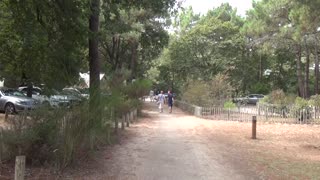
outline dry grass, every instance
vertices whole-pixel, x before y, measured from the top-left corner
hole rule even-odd
[[[5,114],[4,113],[0,113],[0,127],[7,127],[8,125],[8,124],[5,120]]]
[[[158,133],[162,127],[169,131],[176,131],[179,137],[184,137],[184,141],[195,145],[204,146],[208,149],[209,157],[215,158],[219,161],[229,163],[236,169],[242,172],[248,171],[252,172],[263,179],[319,179],[320,175],[320,125],[281,124],[271,123],[273,124],[257,123],[257,140],[251,140],[251,123],[202,119],[187,115],[179,110],[174,109],[174,113],[169,116],[173,119],[162,119],[157,117],[158,114],[154,106],[146,106],[144,111],[143,118],[138,122],[122,133],[120,144],[106,148],[102,148],[97,157],[93,160],[63,174],[62,177],[72,177],[76,179],[80,177],[104,177],[106,174],[119,173],[124,169],[130,173],[124,175],[130,176],[131,170],[126,168],[131,166],[134,173],[134,167],[143,166],[146,159],[142,158],[138,159],[133,154],[145,153],[140,149],[140,146],[149,151],[148,147],[154,138],[161,138]],[[158,125],[167,120],[169,124],[163,123],[161,128]]]
[[[221,142],[226,145],[222,147],[221,151],[225,151],[232,154],[243,156],[243,160],[248,162],[257,173],[263,177],[269,177],[266,179],[316,179],[320,177],[320,125],[304,125],[272,124],[258,123],[257,128],[257,140],[251,140],[251,123],[233,122],[222,121],[202,120],[197,120],[201,123],[199,130],[204,136],[215,138],[210,142],[214,143]]]

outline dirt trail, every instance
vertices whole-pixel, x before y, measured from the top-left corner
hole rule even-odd
[[[248,163],[241,161],[241,155],[232,152],[228,152],[228,145],[223,143],[221,138],[213,142],[216,137],[210,137],[204,132],[208,131],[203,124],[203,120],[187,115],[176,108],[171,115],[165,110],[163,114],[158,112],[154,103],[147,102],[144,112],[146,117],[141,119],[139,123],[133,124],[127,131],[128,139],[123,141],[121,145],[116,145],[102,152],[95,162],[93,167],[86,172],[82,172],[81,175],[72,176],[72,178],[79,179],[121,179],[172,180],[211,179],[260,179],[256,175],[247,169]]]

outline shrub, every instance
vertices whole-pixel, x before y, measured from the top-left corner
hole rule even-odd
[[[258,83],[256,83],[250,88],[250,92],[253,92],[259,94],[266,94],[270,92],[270,85],[266,83],[256,82]]]
[[[233,88],[232,87],[228,82],[228,78],[224,75],[218,74],[211,81],[205,82],[207,81],[195,80],[190,82],[186,87],[184,92],[182,96],[182,100],[199,106],[213,106],[215,105],[222,106],[226,99],[229,99],[231,96]]]
[[[282,107],[294,104],[296,96],[291,94],[287,95],[280,89],[276,90],[273,90],[270,94],[266,96],[261,100],[258,102],[261,104],[271,104],[277,106]]]
[[[201,81],[193,81],[187,85],[184,92],[182,96],[182,100],[187,102],[191,104],[194,104],[200,106],[206,106],[210,104],[211,102],[211,100],[209,94],[208,88],[205,82]]]
[[[232,109],[237,107],[235,103],[233,103],[230,99],[228,102],[227,100],[224,104],[224,109]]]
[[[295,100],[295,107],[298,109],[300,109],[308,107],[308,100],[304,99],[300,97],[297,97]]]
[[[94,131],[96,135],[96,141],[102,138],[97,138],[102,132],[103,125],[102,127],[99,121],[93,126],[94,130],[89,128],[89,121],[88,104],[83,104],[82,106],[78,106],[71,109],[64,109],[60,108],[49,110],[44,108],[26,113],[21,113],[9,119],[11,127],[11,129],[4,131],[2,140],[6,146],[9,153],[9,158],[14,159],[15,156],[20,155],[25,155],[29,163],[36,164],[51,163],[57,167],[62,168],[73,162],[73,158],[78,157],[80,150],[82,153],[88,153],[90,149],[89,144],[88,136],[90,132]]]
[[[317,107],[320,107],[320,95],[314,95],[310,97],[309,104]]]
[[[137,80],[135,81],[131,84],[127,85],[124,89],[124,93],[130,98],[137,99],[145,95],[149,95],[148,94],[152,87],[152,82],[148,80],[142,79],[141,80]]]

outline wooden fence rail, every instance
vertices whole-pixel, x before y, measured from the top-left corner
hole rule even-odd
[[[298,109],[294,107],[284,107],[280,108],[278,107],[258,105],[256,106],[241,106],[234,108],[212,107],[201,107],[189,104],[185,102],[180,101],[176,101],[176,105],[184,111],[188,112],[193,115],[207,119],[219,120],[234,121],[240,121],[247,122],[251,121],[252,116],[256,116],[259,120],[259,122],[281,123],[296,124],[320,124],[320,107],[310,107],[302,108]]]

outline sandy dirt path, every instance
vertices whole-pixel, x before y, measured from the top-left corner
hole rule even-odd
[[[178,109],[174,109],[174,113],[170,114],[166,111],[159,113],[155,104],[147,102],[143,112],[145,116],[137,123],[133,124],[127,131],[128,139],[122,140],[121,145],[116,145],[102,152],[95,161],[94,166],[86,173],[84,172],[77,176],[72,176],[72,179],[125,179],[172,180],[211,179],[247,179],[259,179],[257,175],[247,169],[248,163],[242,161],[240,154],[228,152],[228,145],[223,143],[220,139],[216,141],[212,141],[215,137],[208,137],[204,131],[208,131],[203,124],[204,120],[191,116],[187,115]]]

